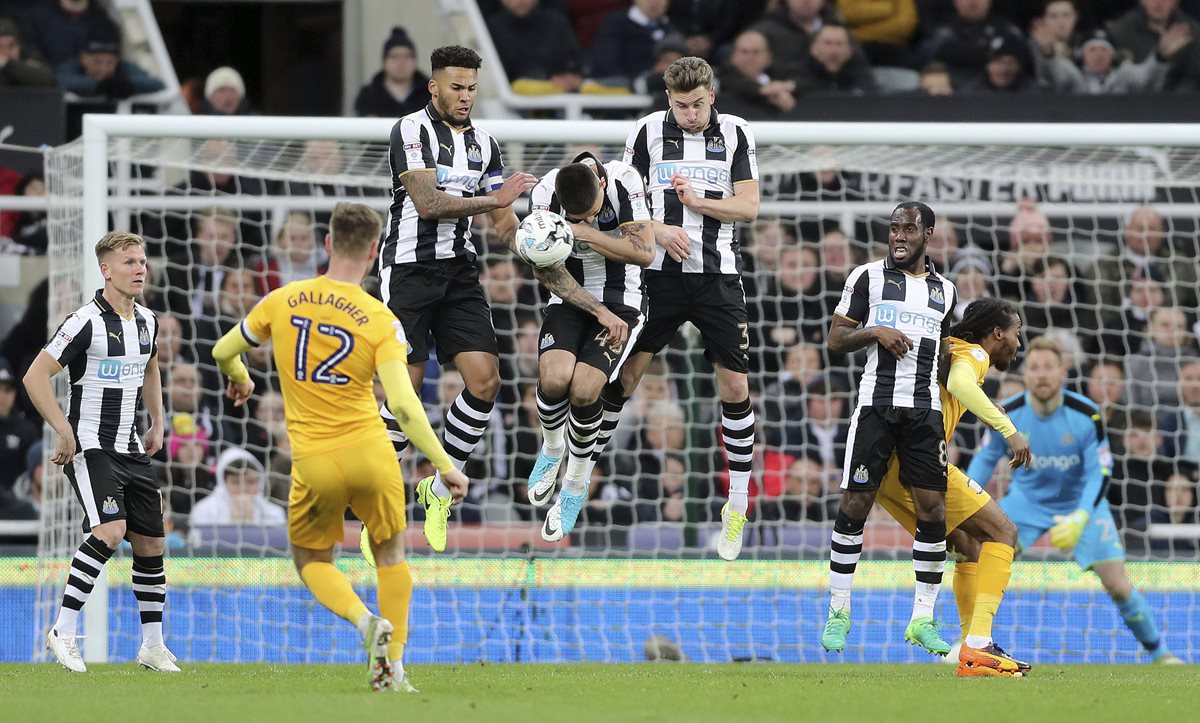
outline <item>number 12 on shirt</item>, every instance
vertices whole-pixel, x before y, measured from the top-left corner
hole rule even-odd
[[[350,382],[349,377],[336,373],[333,368],[353,351],[354,337],[350,331],[340,326],[322,323],[316,326],[317,333],[332,337],[338,341],[339,345],[335,351],[316,366],[311,375],[311,381],[324,384],[344,385]],[[313,322],[310,318],[293,315],[290,323],[298,329],[295,362],[295,377],[297,381],[308,381],[308,348]]]

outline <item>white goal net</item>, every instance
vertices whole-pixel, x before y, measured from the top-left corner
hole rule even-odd
[[[751,520],[741,561],[725,564],[712,554],[727,483],[714,379],[699,339],[688,326],[663,353],[634,398],[590,486],[590,499],[568,544],[544,544],[523,490],[540,440],[532,397],[542,305],[536,283],[477,218],[475,240],[501,346],[503,387],[494,418],[467,471],[474,481],[471,497],[453,514],[448,552],[430,553],[415,509],[408,536],[416,589],[409,662],[639,660],[658,637],[677,643],[690,660],[824,661],[818,640],[825,616],[828,543],[836,507],[846,429],[861,358],[829,356],[823,339],[849,269],[886,253],[887,216],[898,200],[926,200],[939,216],[930,255],[967,300],[994,294],[1020,303],[1027,337],[1052,336],[1068,354],[1071,387],[1100,403],[1116,457],[1109,492],[1135,584],[1142,589],[1175,652],[1188,659],[1200,653],[1196,463],[1200,458],[1200,370],[1196,323],[1200,158],[1185,129],[1018,126],[756,124],[763,201],[759,221],[742,229],[744,280],[750,319],[752,393],[761,422],[751,490]],[[148,240],[154,283],[144,299],[163,319],[159,344],[169,430],[158,468],[169,509],[167,638],[174,652],[187,661],[351,662],[359,655],[355,634],[311,600],[290,563],[284,527],[251,515],[256,504],[285,505],[290,460],[270,355],[249,356],[259,389],[247,412],[227,405],[210,353],[212,343],[272,287],[319,270],[324,226],[335,202],[356,198],[385,213],[390,199],[385,120],[200,118],[89,119],[89,136],[50,154],[52,325],[97,287],[90,247],[109,228],[141,233]],[[1097,581],[1043,542],[1023,552],[997,621],[996,639],[1034,662],[1132,662],[1139,649]],[[855,591],[855,625],[845,659],[867,662],[919,660],[902,635],[912,596],[911,540],[885,516],[875,514],[869,524]],[[606,159],[619,157],[630,123],[480,122],[502,142],[506,169],[542,174],[588,147]],[[38,564],[37,620],[44,629],[60,601],[65,565],[82,538],[72,492],[63,481],[48,480]],[[91,658],[131,659],[140,638],[126,550],[108,567],[109,590],[89,603],[85,648]],[[228,520],[198,514],[219,480],[227,450],[242,450],[264,470],[262,498]],[[431,363],[423,396],[436,427],[461,382],[454,372]],[[349,519],[340,564],[374,607],[374,577],[356,552],[357,523]],[[977,422],[961,426],[951,458],[964,467],[982,438]],[[1021,390],[1020,373],[990,378],[987,393],[999,400]],[[938,613],[952,638],[957,621],[948,569]],[[412,451],[404,464],[410,499],[425,464]]]

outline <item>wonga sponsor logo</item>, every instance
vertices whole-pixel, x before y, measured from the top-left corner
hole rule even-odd
[[[877,306],[875,320],[876,325],[894,328],[901,327],[914,327],[931,334],[936,332],[940,329],[942,322],[942,317],[901,310],[897,306],[889,304]]]
[[[140,376],[144,374],[146,362],[137,362],[123,363],[119,360],[115,359],[106,359],[100,361],[97,368],[97,377],[102,380],[111,381],[118,381],[124,377],[135,376]]]
[[[467,192],[474,192],[478,186],[479,180],[479,172],[470,172],[459,174],[455,174],[453,168],[439,164],[438,163],[436,171],[438,185],[446,187],[455,187]]]
[[[693,181],[701,182],[715,186],[729,185],[731,176],[728,169],[714,163],[670,161],[654,164],[651,180],[651,186],[669,186],[673,176],[679,174]]]

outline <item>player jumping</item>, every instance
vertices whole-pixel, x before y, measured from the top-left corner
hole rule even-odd
[[[717,552],[725,560],[736,560],[742,548],[754,443],[755,417],[748,389],[748,319],[742,280],[737,224],[755,221],[760,203],[756,148],[748,122],[737,116],[718,113],[713,106],[716,97],[712,67],[698,57],[683,57],[664,72],[669,109],[641,117],[627,141],[624,158],[645,180],[655,221],[656,257],[644,274],[648,304],[647,324],[617,382],[607,385],[603,393],[604,417],[595,449],[602,450],[617,425],[621,409],[636,388],[654,355],[673,339],[683,322],[692,322],[701,334],[706,357],[714,366],[722,413],[721,434],[729,465],[729,499],[721,510],[722,530],[717,540]]]
[[[561,213],[572,225],[576,247],[565,266],[580,286],[626,323],[628,338],[613,338],[592,311],[567,304],[552,295],[542,327],[539,348],[538,410],[543,432],[543,445],[528,483],[528,497],[533,506],[543,506],[552,496],[565,447],[569,453],[562,491],[547,517],[541,533],[544,539],[557,542],[570,533],[587,498],[587,484],[592,465],[593,449],[602,421],[601,392],[607,382],[615,381],[645,322],[642,268],[655,258],[653,230],[641,177],[634,168],[620,161],[601,162],[592,153],[583,153],[569,165],[549,172],[532,192],[531,208]]]

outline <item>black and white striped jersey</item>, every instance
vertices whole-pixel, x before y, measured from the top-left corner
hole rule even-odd
[[[686,208],[671,187],[671,177],[678,172],[690,179],[696,192],[710,199],[733,197],[735,183],[758,180],[755,142],[747,122],[740,117],[719,113],[713,108],[707,128],[698,134],[686,133],[676,122],[670,110],[654,112],[640,119],[626,142],[624,161],[632,165],[644,177],[654,220],[685,229],[691,242],[691,255],[681,263],[671,259],[660,246],[656,248],[656,257],[649,269],[671,272],[741,274],[741,265],[736,224],[722,222]]]
[[[501,152],[495,139],[469,122],[461,127],[453,126],[443,120],[431,103],[423,109],[403,117],[393,126],[390,137],[389,155],[393,187],[393,201],[390,208],[385,241],[379,257],[381,270],[392,265],[434,260],[462,258],[473,261],[476,256],[470,233],[471,217],[434,219],[422,219],[400,180],[404,175],[420,169],[435,169],[438,190],[464,197],[484,195],[502,186],[503,173]]]
[[[565,263],[568,271],[583,288],[607,305],[619,304],[641,310],[644,301],[642,267],[611,260],[577,240],[575,249]],[[622,225],[640,222],[651,223],[651,215],[646,203],[644,186],[638,172],[627,164],[616,160],[601,164],[591,153],[577,158],[575,162],[590,162],[600,169],[600,177],[605,184],[603,205],[596,218],[596,228],[610,236],[620,237]],[[559,169],[554,169],[544,176],[533,190],[531,196],[531,210],[547,210],[561,214],[561,206],[554,189]],[[561,298],[552,294],[550,304],[561,303]]]
[[[885,406],[941,410],[938,386],[938,359],[941,339],[948,337],[957,298],[956,289],[950,281],[937,272],[932,262],[926,257],[924,274],[912,275],[897,269],[889,257],[882,260],[858,266],[849,275],[835,313],[863,326],[887,326],[902,331],[915,345],[901,361],[875,343],[868,347],[868,357],[858,388],[858,406]]]
[[[157,353],[157,319],[148,308],[135,303],[133,318],[122,318],[104,298],[98,290],[94,299],[68,316],[44,348],[60,365],[68,370],[70,387],[68,419],[74,431],[79,450],[98,449],[127,454],[144,453],[142,442],[137,433],[135,417],[141,403],[145,369]]]

